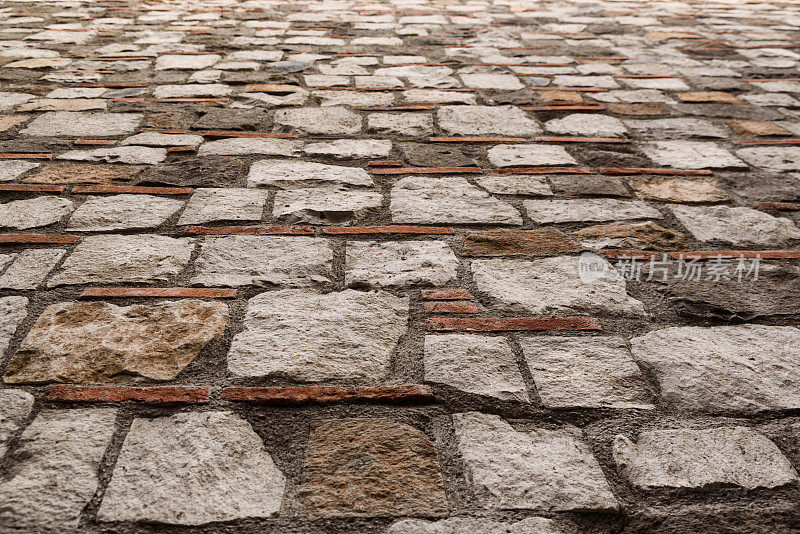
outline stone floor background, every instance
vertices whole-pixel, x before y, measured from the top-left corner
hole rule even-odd
[[[800,215],[800,7],[797,2],[471,1],[36,1],[1,0],[0,5],[0,440],[0,532],[368,532],[373,533],[800,532],[800,328]],[[608,273],[590,284],[579,277],[579,256]]]

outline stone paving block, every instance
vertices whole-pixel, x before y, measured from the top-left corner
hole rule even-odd
[[[58,155],[58,159],[78,161],[91,161],[111,163],[122,163],[134,165],[155,165],[165,160],[167,156],[167,150],[163,148],[157,148],[138,146],[119,146],[121,147],[104,148],[89,150],[74,150],[65,152]]]
[[[761,487],[772,488],[789,484],[798,480],[797,472],[775,444],[764,436],[745,427],[720,427],[700,430],[689,429],[657,430],[642,432],[636,443],[621,435],[616,436],[613,448],[614,460],[626,477],[636,486],[648,489],[666,487],[709,489],[722,486],[735,486],[753,489]]]
[[[439,127],[445,132],[458,135],[482,135],[491,134],[507,136],[532,136],[541,133],[541,128],[535,121],[527,116],[523,110],[513,106],[440,106],[437,110],[437,116]]]
[[[345,283],[351,287],[365,286],[380,287],[405,287],[413,285],[423,285],[444,286],[455,282],[459,263],[458,259],[445,241],[403,241],[395,242],[351,241],[346,244]]]
[[[435,522],[418,519],[405,519],[397,522],[390,526],[385,534],[456,534],[469,532],[485,534],[567,534],[565,530],[561,529],[553,520],[541,517],[530,517],[513,523],[496,521],[482,518],[460,517],[452,517],[447,519],[440,520]]]
[[[268,197],[268,191],[240,188],[198,188],[193,193],[181,215],[177,223],[179,225],[191,225],[217,221],[257,221],[261,220]]]
[[[796,408],[800,402],[797,392],[800,387],[800,366],[798,362],[800,330],[793,327],[754,325],[739,325],[718,327],[672,327],[654,331],[631,340],[634,358],[649,369],[658,382],[663,400],[678,409],[690,412],[744,412],[751,413],[770,410],[790,410]]]
[[[44,113],[33,120],[19,134],[24,135],[42,137],[60,136],[75,137],[107,137],[132,134],[139,125],[143,119],[143,115],[139,113],[95,113],[58,111]]]
[[[4,389],[0,391],[0,413],[2,413],[2,418],[0,418],[0,459],[4,456],[7,450],[7,445],[26,424],[32,412],[35,398],[29,393],[25,391],[16,389]]]
[[[274,124],[293,128],[299,132],[310,134],[341,135],[355,135],[361,130],[362,124],[361,116],[343,107],[337,107],[316,108],[282,109],[275,112]]]
[[[237,376],[284,376],[301,382],[315,382],[346,379],[350,380],[375,381],[383,379],[389,370],[392,354],[400,337],[405,334],[408,315],[408,297],[396,297],[383,291],[367,292],[348,290],[324,294],[301,290],[281,290],[263,293],[249,300],[243,331],[235,336],[227,358],[229,371]]]
[[[736,151],[737,155],[748,163],[755,167],[777,172],[788,171],[795,171],[800,170],[800,147],[755,147],[753,148],[744,148]]]
[[[580,251],[578,245],[557,229],[551,228],[543,228],[536,230],[494,230],[467,232],[462,251],[465,256],[474,256],[483,257],[526,255],[547,256]]]
[[[18,296],[9,296],[0,298],[0,312],[2,312],[0,322],[0,357],[5,353],[18,327],[27,315],[27,308],[29,301],[26,297]]]
[[[546,178],[533,175],[490,175],[479,176],[474,179],[476,183],[491,193],[500,194],[542,196],[552,196],[553,192],[547,182]]]
[[[433,444],[427,436],[413,427],[384,418],[325,420],[313,423],[306,452],[304,482],[299,491],[300,500],[311,519],[346,517],[388,517],[407,516],[440,517],[448,514],[448,506]]]
[[[686,248],[685,234],[661,226],[651,221],[636,223],[619,222],[586,227],[575,232],[571,235],[585,247],[596,250],[604,248],[612,248],[647,250],[682,250]]]
[[[339,187],[326,187],[278,191],[275,195],[273,209],[273,216],[313,224],[339,224],[360,219],[381,207],[383,200],[383,195],[377,191],[349,190]]]
[[[728,195],[722,188],[719,182],[712,178],[705,179],[701,178],[690,179],[678,178],[635,178],[629,180],[631,187],[639,198],[643,200],[655,200],[665,202],[690,203],[717,203],[729,200]]]
[[[230,138],[207,142],[200,146],[198,152],[198,156],[240,156],[252,154],[275,156],[282,156],[291,157],[296,155],[300,148],[301,143],[292,140],[282,139],[258,138]]]
[[[230,412],[211,411],[179,414],[151,419],[135,418],[124,442],[110,482],[98,511],[98,521],[150,521],[169,524],[194,525],[245,518],[264,518],[276,515],[281,508],[286,478],[266,450],[262,441],[247,421]]]
[[[726,150],[711,142],[685,141],[659,141],[646,145],[643,149],[645,154],[657,164],[671,167],[689,169],[724,168],[744,168],[745,164]]]
[[[495,398],[506,401],[530,402],[525,384],[515,357],[506,339],[501,337],[492,337],[470,334],[447,334],[443,335],[426,335],[424,342],[424,377],[426,382],[444,384],[469,393]]]
[[[518,431],[498,416],[470,412],[453,415],[458,450],[464,462],[468,483],[482,506],[489,509],[553,511],[615,511],[619,505],[598,464],[587,446],[568,430],[535,429],[530,431]]]
[[[356,140],[343,139],[328,142],[308,143],[303,148],[304,153],[316,156],[331,156],[338,159],[363,158],[384,158],[389,156],[392,149],[392,142],[389,140],[369,139],[363,140]]]
[[[367,131],[384,134],[395,134],[403,136],[416,137],[424,136],[433,134],[434,130],[433,119],[430,114],[416,113],[370,113],[367,118]]]
[[[0,288],[21,290],[37,288],[66,253],[65,249],[29,249],[21,252],[0,277]]]
[[[578,113],[547,121],[544,126],[547,131],[558,134],[584,136],[611,137],[616,137],[623,136],[627,133],[627,129],[624,123],[616,118],[605,115],[593,114],[580,114]]]
[[[488,158],[493,167],[538,166],[578,165],[578,163],[562,146],[554,145],[534,144],[528,145],[521,144],[517,145],[497,145],[488,150]]]
[[[556,199],[524,200],[524,205],[529,217],[538,223],[557,223],[595,221],[623,220],[651,218],[659,219],[663,217],[659,211],[644,202],[610,199],[572,199],[566,200]]]
[[[174,69],[187,70],[199,70],[210,67],[221,60],[221,56],[216,54],[180,55],[172,55],[166,54],[158,57],[155,63],[155,70],[170,70]]]
[[[9,202],[0,205],[0,228],[26,229],[47,226],[57,223],[71,213],[73,209],[73,204],[70,200],[54,196],[44,196],[36,198]]]
[[[60,530],[77,528],[84,508],[92,498],[99,485],[98,474],[103,456],[111,441],[117,411],[109,408],[91,409],[47,410],[41,412],[20,436],[18,447],[11,455],[15,468],[0,484],[0,501],[4,502],[0,515],[0,526],[9,530]]]
[[[228,315],[227,304],[189,299],[158,304],[121,307],[103,302],[65,302],[51,305],[46,308],[9,362],[3,377],[6,383],[78,382],[124,381],[134,375],[159,380],[171,380],[188,365],[211,339],[222,334]]]
[[[25,183],[58,184],[84,183],[111,184],[133,180],[144,167],[139,166],[69,163],[48,165],[32,173],[23,180]]]
[[[165,198],[151,195],[133,194],[120,194],[107,196],[91,196],[74,211],[67,224],[67,229],[75,231],[103,231],[156,228],[165,222],[178,212],[184,205],[184,201]]]
[[[42,164],[20,160],[10,160],[8,161],[0,161],[0,182],[10,181],[14,180],[24,173],[40,166]]]
[[[791,220],[781,217],[774,217],[766,213],[746,207],[708,206],[701,207],[679,206],[670,206],[671,211],[698,241],[730,244],[736,246],[780,246],[794,239],[800,239],[800,230]]]
[[[332,165],[317,163],[274,159],[257,161],[252,165],[247,179],[248,187],[256,187],[275,186],[285,189],[290,189],[330,184],[337,184],[353,186],[372,186],[373,182],[368,173],[361,168]]]
[[[682,117],[678,118],[656,119],[650,120],[624,120],[625,125],[643,135],[650,136],[660,139],[676,139],[709,138],[725,139],[729,136],[724,130],[708,120]]]

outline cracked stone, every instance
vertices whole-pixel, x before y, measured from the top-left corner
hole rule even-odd
[[[392,242],[355,241],[347,243],[345,266],[345,285],[353,286],[402,287],[421,284],[425,285],[442,286],[455,282],[459,265],[459,261],[445,241],[404,241]]]
[[[251,166],[247,181],[249,187],[256,187],[275,186],[285,189],[291,189],[328,184],[338,184],[354,186],[374,186],[373,180],[363,168],[332,165],[309,162],[273,159],[257,161]]]
[[[538,124],[527,116],[525,112],[515,106],[458,106],[440,106],[437,110],[437,117],[440,128],[445,132],[457,135],[479,135],[532,136],[542,133]]]
[[[0,413],[2,413],[0,420],[0,459],[4,456],[7,450],[7,445],[9,441],[15,437],[18,432],[26,423],[32,412],[34,403],[34,396],[22,390],[12,389],[0,390]]]
[[[488,158],[491,164],[496,167],[527,166],[564,165],[577,165],[578,163],[562,146],[537,144],[531,145],[518,144],[516,145],[497,145],[488,150]]]
[[[800,239],[800,230],[790,219],[774,217],[766,213],[746,207],[710,206],[670,206],[671,211],[698,241],[724,243],[742,247],[753,246],[780,246],[794,239]]]
[[[273,213],[274,217],[287,217],[294,221],[299,221],[317,224],[338,224],[360,219],[366,216],[369,212],[381,207],[383,200],[382,194],[375,191],[350,190],[334,187],[299,189],[278,191],[275,195]]]
[[[73,203],[66,199],[54,196],[44,196],[36,198],[9,202],[0,205],[0,227],[4,228],[25,229],[47,226],[59,222],[73,210]]]
[[[178,221],[177,225],[193,225],[219,221],[259,221],[262,217],[268,196],[268,191],[243,188],[199,188],[194,191]]]
[[[610,199],[544,199],[540,200],[527,200],[523,202],[529,217],[538,223],[555,223],[616,220],[654,218],[662,218],[661,213],[644,202]]]
[[[67,228],[71,230],[82,231],[105,231],[144,228],[156,228],[165,222],[178,212],[184,206],[184,201],[143,194],[119,194],[108,196],[91,196],[77,208],[68,221]]]

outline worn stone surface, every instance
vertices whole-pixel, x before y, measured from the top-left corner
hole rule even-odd
[[[467,334],[448,334],[446,335],[426,335],[424,342],[424,377],[427,382],[444,384],[469,393],[496,398],[507,401],[529,402],[528,394],[515,357],[508,342],[504,338]]]
[[[257,221],[261,219],[264,213],[264,208],[269,195],[266,191],[243,188],[198,188],[193,193],[177,222],[178,225],[194,225],[217,221]]]
[[[568,200],[556,199],[543,199],[541,200],[525,200],[524,205],[529,217],[538,223],[590,222],[599,221],[653,218],[662,219],[661,213],[644,202],[610,199],[572,199]]]
[[[9,160],[5,161],[0,161],[0,182],[12,181],[24,173],[40,166],[39,163],[30,162],[22,160]]]
[[[290,127],[294,130],[310,134],[351,135],[358,133],[362,125],[361,116],[343,107],[332,106],[323,108],[281,109],[276,112],[274,119],[275,124]]]
[[[485,135],[489,134],[511,136],[531,136],[541,133],[541,127],[522,110],[513,106],[440,106],[437,110],[437,117],[440,128],[445,132],[457,135]]]
[[[301,290],[280,290],[263,293],[249,300],[243,331],[235,336],[227,359],[229,371],[238,376],[285,376],[297,381],[312,382],[346,379],[368,381],[381,380],[388,372],[392,354],[400,337],[405,334],[408,315],[408,298],[394,296],[383,291],[363,292],[351,290],[322,294]]]
[[[627,129],[624,123],[616,118],[604,115],[588,114],[575,113],[561,118],[549,120],[545,124],[545,129],[550,132],[558,134],[582,136],[609,137],[617,137],[627,134]]]
[[[291,220],[319,224],[331,223],[335,224],[348,222],[360,219],[381,206],[383,202],[383,195],[376,191],[350,190],[335,186],[279,191],[275,194],[273,209],[273,216]]]
[[[0,514],[0,525],[5,529],[32,530],[43,529],[60,530],[77,528],[84,507],[89,503],[98,486],[98,470],[113,433],[116,410],[109,408],[91,408],[87,409],[49,410],[42,411],[20,436],[18,446],[10,455],[15,467],[0,483],[0,500],[3,504]]]
[[[552,520],[541,517],[531,517],[515,522],[503,522],[480,518],[464,517],[452,517],[434,522],[418,519],[407,519],[399,521],[390,526],[385,534],[457,534],[471,532],[485,534],[567,534]]]
[[[134,194],[120,194],[108,196],[90,196],[77,208],[68,221],[67,228],[71,230],[82,231],[104,231],[121,230],[137,228],[155,228],[162,224],[180,210],[184,206],[184,201],[150,195]]]
[[[105,184],[109,185],[127,181],[133,179],[143,168],[138,166],[68,163],[47,165],[28,176],[22,181],[31,183],[44,184],[71,184],[76,183]]]
[[[623,473],[634,485],[645,488],[668,487],[691,488],[711,488],[730,485],[752,489],[760,487],[770,488],[795,482],[798,478],[796,471],[774,443],[761,434],[744,427],[721,427],[699,430],[687,429],[646,431],[640,434],[636,443],[621,435],[616,437],[613,448],[614,459]]]
[[[658,141],[644,147],[644,153],[655,162],[660,165],[678,168],[689,169],[722,168],[742,168],[746,166],[743,162],[726,150],[711,142],[691,141]]]
[[[59,154],[58,159],[78,161],[90,161],[112,163],[121,163],[135,165],[155,165],[165,160],[167,156],[167,149],[163,148],[155,148],[140,146],[119,146],[121,147],[103,148],[92,150],[73,150]]]
[[[46,308],[9,362],[3,377],[6,382],[13,383],[126,381],[133,375],[159,380],[171,380],[191,362],[208,342],[224,330],[227,318],[227,306],[223,303],[194,300],[182,300],[151,305],[138,305],[122,307],[103,302],[63,302]]]
[[[745,207],[710,206],[706,207],[670,206],[671,211],[698,241],[730,244],[736,246],[780,246],[794,239],[800,239],[800,230],[791,220],[781,217],[774,217],[766,213]]]
[[[0,298],[0,357],[4,354],[10,343],[12,337],[15,333],[19,325],[27,314],[27,308],[29,301],[26,297],[18,296],[8,296]]]
[[[138,113],[95,113],[59,111],[44,113],[33,120],[19,134],[24,135],[42,137],[60,136],[73,137],[103,137],[125,135],[133,133],[143,119],[143,115]]]
[[[373,186],[373,180],[366,171],[360,168],[317,163],[286,160],[262,160],[256,162],[252,165],[247,179],[248,187],[255,187],[276,186],[282,188],[289,189],[329,184],[336,184],[356,186]]]
[[[532,175],[495,175],[491,174],[480,176],[475,178],[476,183],[491,193],[500,194],[520,195],[543,196],[552,196],[553,192],[547,182],[545,178]]]
[[[543,228],[539,230],[491,230],[467,232],[462,251],[463,255],[480,257],[525,255],[544,256],[555,255],[579,251],[580,249],[576,243],[559,230],[552,228]]]
[[[20,429],[24,426],[31,414],[35,399],[31,394],[19,389],[5,389],[0,391],[0,435],[0,459],[4,456],[7,449],[8,442],[15,437]]]
[[[0,289],[14,289],[18,290],[35,289],[41,284],[49,273],[67,252],[63,249],[27,249],[19,254],[0,277]]]
[[[629,181],[632,188],[639,198],[645,200],[656,200],[666,202],[691,203],[714,203],[727,201],[729,198],[727,194],[722,188],[717,180],[698,178],[691,179],[677,178],[636,178]]]
[[[673,118],[646,120],[628,120],[624,121],[628,127],[644,135],[652,136],[659,139],[678,139],[707,138],[724,139],[728,137],[727,133],[708,120],[682,117],[684,118]]]
[[[346,249],[345,271],[345,284],[351,287],[365,286],[386,287],[404,287],[414,285],[425,285],[442,286],[455,282],[459,260],[444,241],[407,241],[382,243],[373,241],[349,242]]]
[[[634,358],[649,369],[658,381],[662,398],[669,404],[684,411],[721,412],[731,411],[744,412],[795,409],[800,402],[797,391],[800,380],[800,366],[798,362],[800,330],[793,327],[754,325],[717,327],[673,327],[653,331],[644,336],[633,338],[631,342]]]
[[[561,146],[556,145],[536,144],[528,145],[521,144],[517,145],[496,145],[488,151],[488,158],[491,164],[496,167],[531,166],[546,166],[577,165],[577,161]]]
[[[21,200],[0,204],[0,227],[4,228],[23,229],[42,227],[57,223],[73,210],[73,205],[70,200],[54,196],[44,196],[31,199]]]
[[[392,149],[392,142],[388,140],[374,139],[357,140],[342,139],[326,142],[309,143],[304,146],[303,150],[306,154],[318,156],[331,156],[338,159],[361,158],[379,158],[388,157]]]
[[[467,479],[478,500],[485,508],[496,509],[555,511],[581,510],[610,511],[618,509],[619,505],[589,448],[568,430],[535,429],[530,431],[518,431],[498,416],[470,412],[453,415],[458,450],[464,461]]]
[[[413,516],[433,517],[446,515],[448,508],[434,447],[427,436],[415,428],[383,418],[320,421],[313,426],[306,451],[304,482],[300,489],[300,499],[310,518]]]
[[[644,250],[683,250],[686,246],[685,234],[661,226],[651,221],[637,223],[620,222],[591,226],[578,230],[572,234],[583,246],[592,249],[613,248]]]
[[[748,163],[755,167],[777,172],[786,171],[795,171],[800,170],[800,147],[755,147],[753,148],[744,148],[736,151],[737,155]]]
[[[252,517],[269,517],[278,513],[282,502],[286,478],[265,448],[261,439],[247,422],[232,412],[185,413],[151,419],[138,418],[134,420],[123,445],[112,477],[98,512],[99,521],[152,521],[171,524],[194,525]]]

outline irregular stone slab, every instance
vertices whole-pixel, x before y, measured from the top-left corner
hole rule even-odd
[[[589,408],[650,409],[654,408],[643,377],[632,357],[623,338],[608,336],[587,337],[536,336],[519,338],[524,356],[542,402],[546,407],[555,409],[568,408]]]
[[[493,337],[469,334],[448,334],[444,335],[426,335],[424,341],[424,378],[426,382],[445,384],[469,393],[496,398],[506,401],[530,402],[527,390],[514,355],[506,339],[502,337]]]
[[[33,173],[22,181],[29,183],[56,184],[86,183],[109,184],[123,183],[134,179],[144,167],[138,166],[91,164],[66,163],[49,165]]]
[[[288,126],[299,132],[310,134],[353,135],[361,131],[362,121],[361,116],[343,107],[329,106],[331,107],[314,108],[280,109],[275,112],[274,123],[281,126]]]
[[[16,332],[19,325],[27,315],[27,306],[29,302],[27,298],[19,296],[9,296],[7,297],[0,297],[0,358],[4,355],[10,343],[11,339]]]
[[[63,136],[70,137],[88,137],[93,138],[126,135],[133,133],[138,127],[143,118],[142,113],[97,113],[60,111],[41,114],[28,124],[26,128],[21,131],[20,135],[47,137]]]
[[[645,200],[655,200],[667,202],[698,203],[725,202],[730,198],[716,179],[710,178],[673,178],[655,177],[653,178],[635,178],[628,181],[639,198]]]
[[[175,55],[164,54],[158,57],[155,64],[155,70],[162,70],[181,69],[190,70],[198,70],[210,67],[221,60],[221,56],[216,54]]]
[[[572,234],[584,247],[595,250],[612,247],[624,249],[647,250],[685,250],[687,246],[685,237],[683,233],[662,227],[651,221],[639,223],[631,223],[621,222],[592,226],[580,229]]]
[[[47,529],[58,531],[77,528],[84,507],[88,504],[98,487],[98,474],[103,456],[110,442],[115,429],[116,410],[108,408],[94,409],[46,410],[40,413],[21,435],[17,447],[9,459],[13,468],[0,484],[0,500],[3,504],[0,514],[0,526],[9,529],[15,528],[29,531]]]
[[[198,120],[191,125],[192,128],[198,130],[260,130],[271,124],[271,120],[267,111],[262,109],[255,108],[251,109],[234,109],[227,107],[223,108],[211,108]]]
[[[205,141],[201,135],[181,134],[170,134],[155,132],[144,132],[127,138],[121,141],[119,145],[134,145],[163,147],[186,146],[198,146]]]
[[[577,244],[560,231],[553,228],[543,228],[535,230],[495,230],[467,232],[462,251],[463,255],[482,257],[528,255],[545,256],[576,252],[580,250]]]
[[[800,328],[754,325],[738,325],[708,328],[694,327],[676,327],[657,330],[631,340],[633,355],[638,362],[647,366],[658,381],[663,401],[679,409],[691,412],[743,412],[752,413],[767,410],[791,410],[800,406],[800,397],[796,394],[800,386]]]
[[[18,431],[24,426],[31,414],[35,400],[33,395],[22,390],[12,389],[4,389],[0,391],[0,413],[3,415],[0,418],[0,459],[4,456],[6,452],[8,442],[15,437]]]
[[[452,283],[456,280],[459,261],[445,241],[402,241],[392,242],[354,241],[346,243],[345,282],[347,286],[404,287],[421,284],[426,285],[441,286]]]
[[[41,98],[29,102],[18,107],[16,111],[23,111],[27,112],[36,111],[68,111],[73,112],[107,110],[107,101],[104,99],[55,99]]]
[[[150,165],[154,165],[165,160],[167,156],[167,149],[163,148],[155,148],[139,146],[119,146],[121,147],[103,148],[92,150],[76,150],[65,152],[56,157],[62,160],[85,161],[94,161],[110,163],[122,163],[134,165],[143,164]]]
[[[494,299],[506,309],[513,310],[523,309],[537,315],[602,314],[629,316],[641,316],[645,314],[644,305],[627,294],[625,280],[618,276],[612,276],[617,273],[610,264],[606,265],[609,275],[589,283],[582,282],[579,276],[578,258],[573,256],[558,256],[529,261],[504,259],[472,260],[471,265],[474,279],[479,291]]]
[[[187,238],[175,238],[153,235],[100,235],[85,237],[77,246],[48,283],[48,287],[71,284],[132,282],[146,282],[170,280],[188,265],[194,246],[194,240]]]
[[[67,250],[61,249],[29,249],[20,253],[8,269],[0,277],[0,288],[7,289],[36,289],[65,254]]]
[[[401,113],[370,113],[367,118],[367,131],[386,134],[396,134],[404,136],[420,137],[421,136],[432,135],[434,131],[433,119],[432,115],[428,114],[412,113],[405,112]]]
[[[408,176],[397,181],[391,191],[391,199],[390,208],[393,221],[397,223],[424,224],[449,223],[460,224],[479,223],[522,224],[522,219],[518,211],[510,205],[493,197],[460,177],[444,177]]]
[[[622,473],[636,486],[649,489],[661,487],[710,489],[722,486],[735,486],[753,489],[760,487],[773,488],[792,483],[798,479],[797,473],[791,464],[774,443],[761,434],[743,427],[699,429],[684,429],[647,431],[639,434],[638,444],[621,435],[616,436],[613,447],[613,457]]]
[[[273,376],[288,377],[295,381],[314,382],[333,380],[358,380],[375,381],[382,380],[389,371],[392,354],[400,337],[406,333],[408,317],[408,297],[401,298],[382,291],[362,292],[351,290],[322,294],[300,290],[280,290],[262,293],[249,300],[243,331],[235,336],[227,358],[229,371],[238,376]]]
[[[562,165],[577,165],[578,163],[562,146],[554,145],[534,144],[528,145],[519,144],[515,145],[496,145],[488,151],[488,158],[491,164],[496,167],[527,166]]]
[[[674,118],[647,120],[625,120],[624,123],[630,128],[639,132],[647,138],[666,139],[711,138],[727,139],[728,134],[710,121],[686,117]]]
[[[480,73],[474,74],[461,74],[460,76],[466,87],[480,89],[499,90],[516,91],[524,88],[524,86],[517,76],[510,74]]]
[[[338,159],[353,158],[384,158],[388,157],[392,149],[392,143],[390,140],[368,139],[340,139],[335,141],[312,143],[306,144],[303,150],[306,154],[312,155],[331,156]]]
[[[774,123],[761,121],[740,120],[729,121],[728,124],[735,133],[739,135],[750,136],[790,136],[794,133]]]
[[[492,193],[501,194],[543,196],[552,196],[553,193],[545,178],[532,175],[500,175],[490,174],[476,177],[475,180],[477,184]]]
[[[544,199],[540,200],[527,200],[523,202],[529,217],[538,223],[556,223],[619,220],[653,218],[659,219],[663,217],[657,209],[650,207],[646,202],[611,199]]]
[[[40,164],[26,161],[24,160],[8,160],[4,161],[0,161],[0,182],[12,181],[24,173],[30,170],[40,166]]]
[[[360,219],[371,211],[381,207],[383,200],[383,195],[375,191],[349,190],[335,187],[327,187],[278,191],[275,196],[273,210],[273,216],[278,217],[288,217],[292,220],[318,224],[337,224]]]
[[[157,99],[174,98],[207,97],[223,97],[232,93],[232,88],[225,84],[215,84],[193,84],[179,85],[175,84],[165,85],[161,85],[155,88],[153,92],[153,97]]]
[[[73,210],[73,205],[71,201],[55,196],[44,196],[36,198],[21,200],[0,204],[0,227],[4,228],[25,229],[46,226],[57,223]]]
[[[628,197],[632,196],[622,182],[620,178],[610,176],[594,175],[552,175],[548,177],[554,192],[571,196],[580,196],[587,195],[608,197],[609,196]],[[603,156],[595,151],[593,154],[601,158]]]
[[[262,218],[268,195],[268,191],[243,188],[198,188],[193,193],[178,221],[178,225],[200,224],[218,221],[257,221]]]
[[[198,150],[198,156],[232,156],[253,154],[290,157],[296,155],[302,144],[297,141],[282,139],[258,138],[228,138],[204,143]]]
[[[107,196],[91,196],[73,212],[66,227],[71,230],[82,231],[105,231],[141,228],[155,228],[164,223],[183,207],[184,201],[150,195],[138,194],[120,194]]]
[[[444,492],[435,449],[429,438],[416,428],[381,418],[321,421],[312,427],[305,456],[305,482],[299,491],[299,497],[310,518],[419,516],[430,517],[445,516],[448,512],[448,503]]]
[[[453,415],[458,449],[464,462],[468,484],[483,507],[493,509],[556,511],[616,511],[619,506],[597,462],[588,447],[567,430],[534,429],[528,432],[517,431],[499,416],[470,412]]]
[[[227,305],[217,302],[187,299],[179,301],[121,307],[104,302],[65,302],[48,306],[38,319],[9,363],[3,378],[9,383],[74,382],[117,382],[129,380],[130,375],[160,380],[171,380],[190,363],[211,339],[222,334],[227,320]]]
[[[458,105],[454,106],[440,106],[437,110],[438,123],[442,131],[452,134],[461,135],[485,135],[489,134],[511,136],[532,136],[541,133],[541,128],[534,120],[529,118],[523,110],[513,106],[467,106]]]
[[[464,533],[497,534],[567,534],[567,531],[563,530],[552,520],[540,517],[530,517],[514,523],[500,522],[488,519],[465,517],[452,517],[434,522],[418,519],[405,519],[397,522],[390,526],[385,534],[460,534]]]
[[[627,133],[627,129],[621,120],[610,116],[595,114],[583,114],[577,113],[565,116],[561,118],[549,120],[545,124],[545,129],[553,133],[568,135],[605,137],[613,137],[622,136]]]
[[[273,159],[257,161],[251,166],[247,180],[248,187],[258,187],[275,186],[285,189],[290,189],[314,186],[326,184],[342,184],[356,186],[374,186],[373,180],[363,168],[331,165],[310,162]]]
[[[98,511],[99,521],[150,521],[170,524],[195,525],[253,517],[269,517],[277,514],[281,506],[286,479],[266,450],[262,441],[247,421],[232,413],[213,411],[185,413],[151,419],[135,418],[125,439],[110,482]]]
[[[332,270],[333,252],[326,239],[316,238],[235,235],[222,237],[207,237],[201,247],[200,253],[195,263],[195,274],[191,280],[192,284],[212,286],[220,285],[237,287],[246,285],[265,286],[283,286],[300,287],[330,284],[333,274]]]
[[[651,159],[659,165],[678,168],[689,169],[722,168],[745,168],[746,164],[726,150],[711,142],[691,141],[659,141],[644,145],[643,150],[646,156]]]
[[[452,166],[456,167],[465,166],[476,166],[477,162],[475,158],[466,156],[460,147],[450,146],[439,143],[401,143],[400,148],[403,158],[409,165],[416,166],[430,167],[441,166]]]
[[[795,171],[800,170],[800,147],[755,147],[736,150],[736,154],[747,162],[756,167],[778,172],[785,171]]]
[[[800,230],[791,220],[772,216],[766,213],[746,207],[710,206],[670,206],[671,211],[698,241],[730,244],[738,247],[761,246],[780,246],[793,239],[800,239]]]

